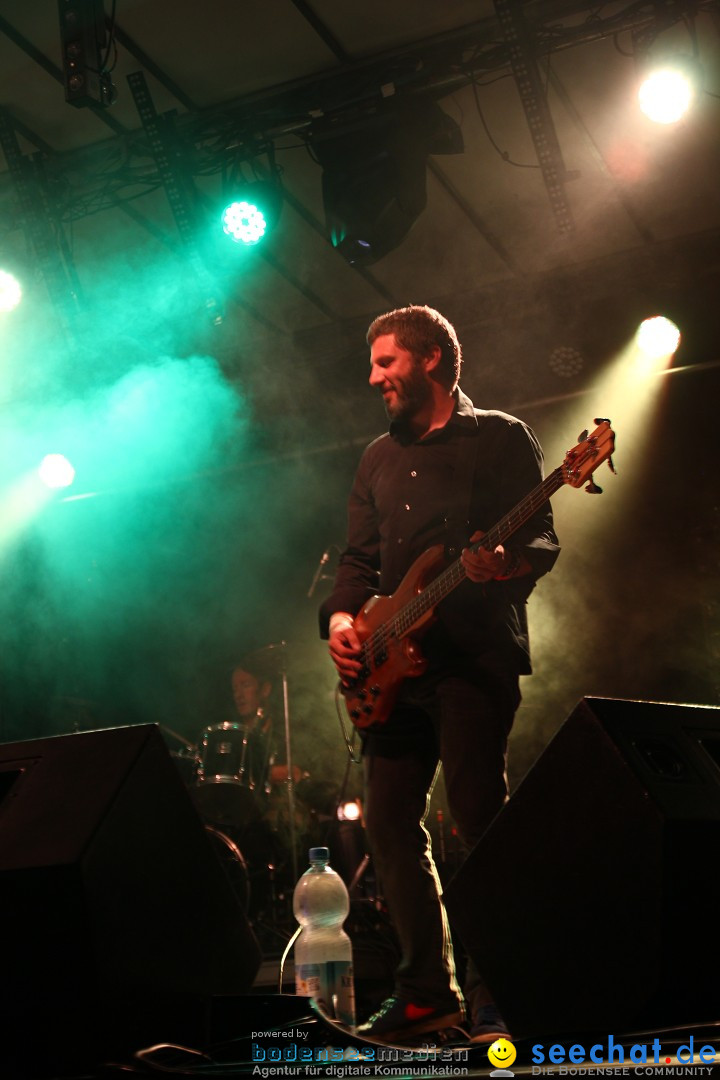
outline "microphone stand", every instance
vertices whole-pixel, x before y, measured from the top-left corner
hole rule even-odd
[[[286,779],[287,787],[289,818],[289,831],[293,876],[293,883],[298,880],[298,858],[295,813],[295,786],[291,748],[290,718],[286,653],[286,644],[283,640],[279,644],[282,651],[281,671],[285,744],[287,775]]]

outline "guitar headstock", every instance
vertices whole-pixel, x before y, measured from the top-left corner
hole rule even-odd
[[[581,434],[577,445],[566,453],[561,469],[564,482],[577,488],[589,480],[586,490],[590,493],[599,493],[603,490],[595,485],[592,476],[595,469],[607,459],[610,469],[615,472],[612,456],[615,446],[615,434],[611,427],[609,420],[596,418],[594,422],[597,426],[591,434],[585,431]]]

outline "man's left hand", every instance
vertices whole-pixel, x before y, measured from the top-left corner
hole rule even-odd
[[[509,557],[503,545],[499,545],[492,551],[488,551],[483,548],[474,553],[467,548],[462,550],[461,559],[467,576],[472,582],[481,583],[501,577],[509,562]],[[477,531],[470,537],[470,544],[480,540],[485,534],[481,531]]]

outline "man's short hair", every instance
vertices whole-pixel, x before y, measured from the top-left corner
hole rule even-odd
[[[453,326],[443,315],[428,306],[410,305],[389,312],[376,318],[371,324],[367,332],[367,341],[370,346],[380,335],[393,334],[399,346],[407,350],[418,360],[428,356],[437,345],[441,350],[440,370],[446,382],[454,389],[459,381],[462,362],[462,349]]]

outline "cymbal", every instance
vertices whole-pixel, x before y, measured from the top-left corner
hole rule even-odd
[[[244,654],[239,661],[240,666],[244,662],[276,670],[280,670],[286,664],[288,645],[286,641],[278,641],[257,648]]]
[[[274,642],[257,648],[245,654],[246,658],[255,658],[272,651],[285,650],[288,646],[287,642],[283,641]]]

